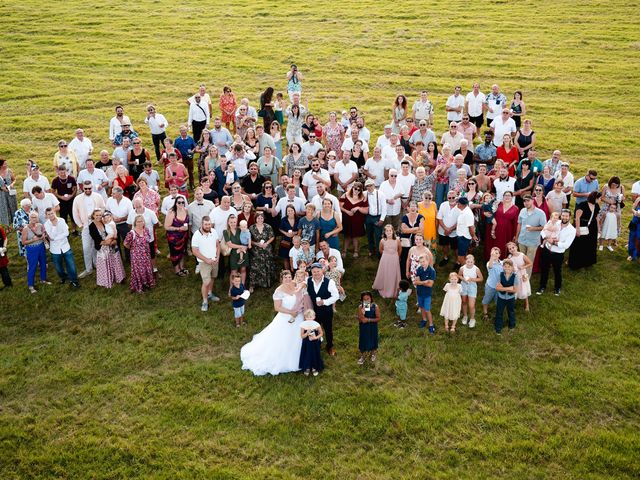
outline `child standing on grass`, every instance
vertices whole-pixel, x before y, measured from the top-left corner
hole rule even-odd
[[[518,282],[517,277],[514,273],[513,263],[509,258],[503,261],[503,271],[500,275],[499,281],[496,286],[497,294],[497,303],[495,321],[495,326],[496,334],[501,335],[503,324],[503,317],[504,309],[507,309],[509,326],[509,330],[514,329],[516,325],[515,310],[515,300]]]
[[[234,312],[235,323],[237,328],[244,324],[245,324],[244,317],[244,308],[246,301],[241,295],[245,292],[245,288],[241,281],[241,275],[236,273],[232,277],[232,284],[229,290],[229,296],[232,301],[232,305]]]
[[[398,291],[395,303],[396,308],[396,312],[398,319],[393,325],[402,329],[406,327],[406,320],[408,308],[408,299],[411,294],[410,285],[407,280],[400,280],[398,287]]]
[[[304,320],[300,325],[301,329],[300,333],[302,340],[302,345],[300,353],[299,367],[303,372],[306,377],[311,373],[316,377],[324,367],[321,355],[321,341],[323,334],[322,326],[316,320],[316,315],[313,309],[309,309],[304,312]]]
[[[483,320],[489,320],[488,311],[488,307],[496,298],[496,287],[503,269],[500,259],[501,250],[497,247],[493,247],[490,254],[490,258],[487,264],[487,268],[488,276],[485,285],[485,290],[482,302],[483,314]]]
[[[373,301],[372,292],[366,291],[361,293],[361,301],[358,307],[357,316],[359,323],[359,349],[361,354],[357,364],[362,365],[365,363],[366,355],[369,354],[370,360],[373,364],[376,360],[376,354],[378,347],[378,325],[380,318],[380,309]]]
[[[617,203],[613,204],[609,204],[603,222],[601,232],[599,250],[602,251],[605,240],[607,243],[607,249],[613,253],[618,234]]]
[[[449,275],[449,282],[445,285],[443,289],[446,293],[442,304],[440,313],[444,318],[445,332],[455,333],[456,329],[456,324],[461,312],[461,305],[462,301],[461,296],[461,286],[458,282],[458,274],[452,271]],[[449,326],[450,321],[453,323]]]
[[[463,313],[462,324],[467,326],[467,321],[469,328],[474,328],[476,323],[475,316],[475,308],[477,293],[477,284],[483,280],[483,276],[479,268],[474,264],[474,256],[470,254],[465,257],[465,264],[459,270],[458,275],[461,282],[462,312]]]
[[[435,327],[430,309],[431,305],[432,292],[432,288],[436,278],[436,274],[435,270],[430,264],[430,258],[426,255],[422,255],[419,259],[419,265],[416,270],[415,275],[412,279],[416,289],[418,300],[418,306],[420,310],[422,320],[418,326],[423,329],[428,323],[428,330],[430,334],[435,334]]]

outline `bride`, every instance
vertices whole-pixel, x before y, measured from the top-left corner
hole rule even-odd
[[[303,320],[303,302],[307,284],[298,285],[293,281],[291,271],[285,270],[280,274],[281,284],[273,293],[274,308],[278,313],[267,327],[253,337],[252,341],[242,347],[240,354],[242,362],[242,369],[251,370],[254,375],[277,374],[295,371],[299,370],[299,360],[302,342],[300,334],[300,325]]]

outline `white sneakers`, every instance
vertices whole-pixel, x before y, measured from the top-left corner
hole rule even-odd
[[[462,319],[462,325],[467,325],[468,323],[468,319],[467,315],[464,315]]]
[[[469,328],[474,328],[476,324],[476,322],[475,318],[471,318],[473,319],[470,319],[469,324],[468,323]]]

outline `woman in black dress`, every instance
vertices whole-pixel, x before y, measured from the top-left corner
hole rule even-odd
[[[273,87],[267,87],[265,91],[261,94],[260,99],[260,111],[262,114],[264,128],[266,132],[270,132],[271,124],[275,120],[275,116],[273,98],[274,91]]]
[[[587,201],[582,203],[576,208],[575,215],[575,219],[576,237],[570,248],[568,264],[571,269],[575,270],[594,265],[597,261],[597,237],[598,233],[597,218],[600,208],[598,204],[599,192],[594,191],[589,194]]]

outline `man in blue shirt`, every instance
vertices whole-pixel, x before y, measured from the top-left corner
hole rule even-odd
[[[523,253],[533,262],[538,248],[540,244],[540,238],[541,232],[547,220],[544,212],[535,206],[531,195],[528,194],[523,196],[524,207],[520,212],[518,218],[518,225],[515,237],[517,239],[519,250]],[[529,268],[527,274],[531,276],[531,268]]]
[[[429,326],[429,333],[434,335],[435,331],[432,315],[430,309],[431,305],[432,289],[436,276],[436,271],[429,264],[429,260],[425,254],[419,260],[420,263],[413,278],[413,282],[416,287],[416,291],[418,299],[418,303],[422,316],[422,320],[420,323],[420,328],[424,328],[428,320]]]
[[[497,157],[497,150],[492,141],[493,139],[493,132],[487,129],[484,133],[485,137],[485,143],[477,146],[473,156],[476,167],[475,169],[477,173],[478,164],[487,164],[487,171],[491,171]]]
[[[214,128],[210,130],[211,143],[217,147],[220,156],[226,156],[229,149],[233,142],[233,138],[227,128],[223,127],[219,116],[214,119]]]
[[[579,205],[587,200],[587,198],[591,192],[599,190],[599,184],[597,180],[597,172],[591,168],[585,176],[577,180],[574,184],[573,191],[573,195],[576,199],[576,210]]]
[[[187,169],[189,176],[189,184],[191,189],[195,189],[193,172],[194,166],[193,162],[194,152],[196,145],[194,139],[187,134],[188,130],[184,125],[180,127],[180,136],[174,140],[174,148],[178,149],[182,156],[182,162]]]

